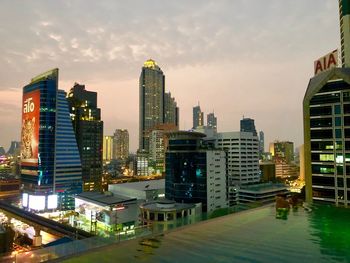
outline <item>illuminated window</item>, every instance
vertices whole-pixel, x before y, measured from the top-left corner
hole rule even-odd
[[[334,155],[332,154],[320,154],[320,161],[334,161]]]

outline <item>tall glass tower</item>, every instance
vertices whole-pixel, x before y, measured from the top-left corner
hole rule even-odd
[[[149,59],[144,63],[140,77],[139,82],[139,149],[149,151],[149,137],[150,133],[155,126],[159,125],[164,123],[164,111],[165,77],[163,72],[153,59]]]
[[[350,67],[350,45],[347,43],[350,43],[350,0],[339,0],[339,7],[340,25],[341,47],[341,52],[342,66],[345,67]]]
[[[58,89],[58,68],[44,73],[32,79],[31,83],[23,88],[22,115],[21,150],[21,177],[23,185],[23,191],[22,206],[30,210],[41,211],[55,209],[65,210],[66,209],[74,208],[74,195],[82,192],[81,169],[81,164],[76,141],[72,125],[70,119],[68,106],[65,96],[65,92]]]
[[[204,114],[201,110],[200,105],[193,107],[193,129],[195,129],[200,126],[204,126]]]

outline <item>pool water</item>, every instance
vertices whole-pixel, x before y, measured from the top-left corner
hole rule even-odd
[[[319,205],[311,207],[311,211],[301,208],[289,211],[286,217],[277,216],[274,206],[259,208],[225,216],[183,227],[160,235],[128,241],[118,244],[105,247],[67,259],[63,262],[179,262],[183,263],[190,262],[328,262],[350,262],[350,209]]]

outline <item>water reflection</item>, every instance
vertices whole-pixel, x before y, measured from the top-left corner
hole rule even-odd
[[[309,230],[312,237],[313,242],[318,243],[320,247],[320,251],[323,255],[331,257],[334,261],[350,262],[350,210],[346,208],[327,206],[314,205],[312,208],[312,212],[310,212],[308,216],[309,220],[310,228]]]

